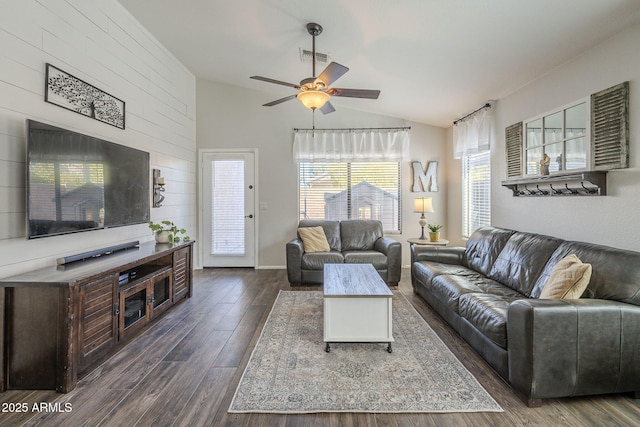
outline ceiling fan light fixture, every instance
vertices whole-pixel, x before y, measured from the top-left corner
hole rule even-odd
[[[316,90],[309,90],[298,93],[297,97],[302,103],[306,108],[313,110],[317,109],[322,108],[325,104],[330,98],[330,95],[325,92]]]

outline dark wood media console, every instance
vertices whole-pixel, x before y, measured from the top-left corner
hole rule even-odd
[[[0,391],[11,389],[50,389],[65,393],[76,388],[78,375],[86,373],[168,309],[192,295],[192,242],[171,246],[148,241],[138,247],[83,261],[41,269],[6,278],[0,279],[0,313],[4,323],[0,331],[0,360],[2,368],[0,375]]]

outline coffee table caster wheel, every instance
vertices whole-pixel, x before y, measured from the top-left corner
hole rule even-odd
[[[329,343],[326,343],[325,351],[328,353],[331,351],[331,348]]]
[[[392,353],[393,352],[391,343],[389,343],[387,348],[387,352],[390,353]]]

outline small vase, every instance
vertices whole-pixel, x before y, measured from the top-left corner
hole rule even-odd
[[[169,241],[169,231],[165,230],[157,232],[156,231],[155,237],[156,243],[168,243]]]
[[[438,231],[436,232],[429,232],[429,237],[431,242],[438,242],[440,239],[440,232]]]

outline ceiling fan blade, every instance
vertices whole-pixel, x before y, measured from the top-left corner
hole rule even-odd
[[[274,106],[292,99],[296,98],[296,94],[294,94],[274,101],[268,102],[270,103],[263,104],[263,106]]]
[[[300,87],[299,85],[281,81],[273,79],[260,76],[252,76],[249,78],[271,83],[287,86],[299,89]]]
[[[324,114],[328,114],[335,111],[335,109],[332,104],[328,101],[320,108],[320,111]]]
[[[380,93],[380,90],[353,89],[352,89],[332,88],[328,90],[327,89],[327,93],[332,96],[350,97],[355,98],[377,99]]]
[[[331,62],[316,79],[315,82],[321,81],[326,88],[347,72],[349,68],[335,62]]]

